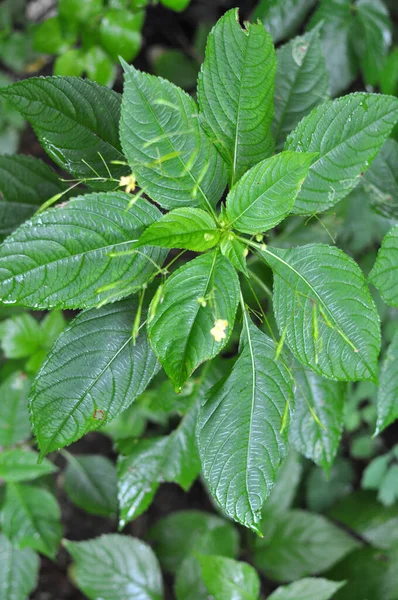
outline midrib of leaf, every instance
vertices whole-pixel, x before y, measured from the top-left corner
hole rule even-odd
[[[11,485],[14,492],[18,497],[20,502],[26,513],[30,521],[36,532],[40,532],[40,538],[43,542],[49,554],[52,554],[52,548],[48,545],[47,540],[41,533],[39,529],[38,525],[33,513],[30,510],[18,488],[19,487],[10,483],[7,485]],[[49,524],[49,521],[46,521],[46,525]]]
[[[107,563],[105,564],[108,566],[115,572],[123,578],[127,583],[131,582],[132,583],[142,590],[149,593],[151,597],[157,600],[157,594],[155,597],[152,592],[147,585],[141,583],[135,579],[128,573],[122,571],[119,566],[119,562],[115,563],[115,561],[111,559],[111,564]],[[97,565],[100,562],[98,561]]]
[[[239,91],[237,113],[237,118],[235,128],[235,140],[234,147],[233,168],[231,178],[231,187],[233,186],[235,178],[236,173],[237,159],[238,143],[238,139],[240,120],[240,109],[242,93],[244,73],[246,66],[246,61],[249,43],[250,36],[249,32],[242,29],[242,31],[247,37],[247,42],[245,48],[243,60],[243,66],[241,78],[239,81]]]
[[[197,187],[206,203],[207,207],[214,218],[217,219],[213,208],[208,198],[204,192],[199,182],[196,180],[191,171],[191,168],[187,169],[187,165],[182,159],[179,151],[176,151],[175,147],[168,133],[164,129],[157,117],[152,107],[146,97],[141,90],[134,80],[134,84],[140,95],[149,109],[163,135],[169,144],[173,151],[177,154],[176,158],[178,159],[181,164],[183,168],[183,172],[188,173],[190,177]],[[199,143],[200,141],[200,126],[198,123],[199,131]],[[184,113],[185,115],[185,108]]]
[[[105,372],[124,349],[132,339],[131,335],[123,344],[121,347],[112,357],[106,364],[95,379],[91,383],[82,396],[71,410],[67,414],[67,415],[55,431],[49,441],[47,442],[45,450],[40,447],[40,452],[39,461],[47,454],[47,450],[53,443],[58,434],[62,431],[66,423],[76,410],[86,398],[87,395],[100,379],[104,374]],[[94,402],[93,404],[94,408],[96,406]],[[72,439],[69,443],[71,443]]]
[[[329,458],[326,451],[324,441],[323,443],[322,434],[319,430],[320,426],[318,422],[314,418],[312,414],[311,416],[317,428],[317,440],[322,439],[322,454],[323,460],[329,463]],[[313,398],[314,394],[312,386],[310,381],[308,377],[308,373],[306,369],[303,369],[302,372],[304,376],[306,382],[311,393],[311,397]],[[317,413],[316,406],[314,401],[312,401],[312,407],[317,415],[318,419],[320,419]],[[301,396],[305,399],[308,407],[308,402],[305,394],[301,390]],[[300,388],[301,387],[298,380],[295,380],[295,384]],[[328,474],[330,475],[330,466]],[[326,430],[327,432],[327,427]]]

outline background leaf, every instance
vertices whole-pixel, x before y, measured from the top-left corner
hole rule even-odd
[[[55,472],[57,469],[53,463],[45,459],[38,465],[38,454],[32,450],[25,450],[21,448],[15,448],[0,453],[0,478],[7,482],[16,482],[32,480]]]
[[[330,600],[339,589],[344,586],[344,582],[335,582],[320,578],[307,578],[295,582],[287,586],[280,587],[273,593],[269,596],[269,600]]]
[[[251,565],[220,556],[208,555],[199,555],[198,558],[201,570],[201,574],[209,594],[216,600],[232,600],[257,600],[259,595],[260,587],[260,581],[258,575]]]
[[[387,304],[394,307],[398,307],[398,287],[396,283],[396,273],[398,269],[398,226],[394,226],[386,235],[383,240],[382,245],[378,252],[376,261],[369,275],[369,281],[378,288],[383,299]]]
[[[267,0],[260,0],[253,14],[253,20],[260,19],[263,23],[267,31],[269,31],[275,44],[283,39],[287,38],[294,34],[304,20],[306,15],[315,3],[315,0],[276,0],[272,3]]]
[[[377,396],[377,413],[376,434],[380,434],[381,432],[398,418],[398,408],[397,404],[398,390],[398,374],[397,370],[398,350],[398,330],[393,338],[381,367],[380,380]]]
[[[20,442],[24,441],[29,438],[31,434],[28,407],[28,396],[30,388],[30,381],[24,373],[16,372],[12,374],[0,384],[0,445],[4,447],[8,447]]]
[[[379,153],[371,164],[368,170],[364,173],[363,180],[363,185],[365,190],[370,197],[373,208],[382,215],[387,217],[398,218],[398,174],[395,167],[398,163],[398,142],[390,138],[383,145]]]
[[[36,587],[39,567],[39,559],[35,552],[29,548],[20,549],[10,541],[4,535],[0,535],[0,597],[4,600],[25,600]]]

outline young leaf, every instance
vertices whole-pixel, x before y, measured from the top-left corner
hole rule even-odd
[[[396,167],[398,163],[398,142],[390,138],[383,145],[379,153],[371,164],[368,170],[364,173],[363,180],[363,185],[365,190],[369,196],[374,210],[384,216],[398,219],[398,173]]]
[[[29,357],[39,350],[41,346],[42,336],[39,322],[33,316],[28,313],[24,313],[19,315],[15,315],[9,319],[5,320],[2,324],[1,331],[1,348],[6,358],[13,359],[17,359]]]
[[[0,239],[2,239],[32,215],[43,202],[61,192],[65,189],[65,184],[61,182],[55,172],[42,161],[31,156],[17,155],[1,155],[0,160]]]
[[[275,80],[275,116],[272,124],[272,128],[277,150],[282,149],[288,135],[297,125],[301,119],[311,112],[314,107],[328,99],[329,89],[329,79],[319,37],[319,29],[315,28],[307,34],[295,38],[285,45],[277,50],[277,61],[278,65]]]
[[[24,450],[19,448],[17,449],[11,449],[0,453],[0,478],[7,482],[18,482],[32,480],[55,472],[58,469],[51,462],[45,459],[38,465],[38,454],[32,450]]]
[[[239,23],[238,10],[234,9],[227,12],[217,23],[210,33],[207,41],[206,56],[198,78],[198,99],[200,110],[203,115],[201,122],[213,143],[217,146],[229,167],[231,186],[235,183],[247,169],[272,154],[274,143],[270,132],[273,110],[274,79],[276,68],[276,59],[271,37],[261,24],[245,24],[243,30]]]
[[[26,120],[30,122],[44,148],[54,162],[77,178],[109,178],[109,171],[117,180],[126,169],[112,163],[112,161],[123,161],[124,157],[121,151],[118,132],[121,98],[117,93],[92,81],[75,77],[41,77],[25,79],[1,90],[0,94],[12,102]]]
[[[220,249],[222,253],[230,262],[237,270],[242,272],[246,275],[248,275],[246,263],[246,257],[247,253],[245,245],[236,238],[233,233],[229,233],[222,239],[220,245]]]
[[[361,174],[375,157],[398,120],[398,98],[378,94],[354,93],[320,105],[301,121],[288,138],[284,149],[303,152],[318,152],[319,156],[310,169],[292,210],[293,214],[312,214],[323,211],[339,202],[359,183]]]
[[[294,34],[304,20],[306,15],[315,3],[315,0],[276,0],[272,3],[268,0],[260,0],[253,14],[253,19],[260,19],[263,23],[265,28],[272,36],[274,44]]]
[[[109,254],[130,250],[145,228],[160,217],[160,211],[143,199],[138,199],[131,211],[126,210],[130,197],[120,191],[79,196],[62,207],[50,209],[44,213],[37,215],[23,225],[4,242],[0,249],[0,282],[2,300],[7,303],[17,303],[34,308],[80,308],[94,306],[112,296],[112,300],[123,297],[147,282],[164,259],[165,250],[147,247],[130,254],[114,257]],[[111,288],[100,291],[104,285]]]
[[[157,361],[150,348],[145,332],[140,333],[134,345],[132,338],[132,328],[137,306],[136,300],[131,299],[114,305],[81,313],[66,329],[57,341],[42,368],[32,388],[30,403],[33,427],[42,456],[50,452],[73,442],[89,431],[97,430],[128,407],[138,395],[143,392],[158,369]]]
[[[181,89],[167,81],[139,71],[131,66],[125,65],[126,69],[120,128],[121,141],[124,152],[133,171],[137,175],[139,186],[164,208],[173,209],[185,204],[192,206],[200,206],[211,210],[221,197],[226,186],[226,169],[221,157],[213,145],[201,129],[198,120],[198,109],[193,99]]]
[[[64,475],[64,488],[71,501],[88,513],[108,517],[112,517],[116,515],[118,509],[117,494],[117,478],[115,466],[108,458],[98,455],[72,455],[68,453],[67,456],[68,463]]]
[[[335,597],[336,592],[344,586],[346,582],[336,582],[321,578],[305,578],[297,581],[289,585],[280,587],[269,596],[268,600],[330,600]]]
[[[258,600],[260,589],[260,580],[254,568],[250,565],[244,562],[239,562],[232,559],[219,556],[209,555],[198,555],[197,560],[199,561],[202,577],[206,587],[211,597],[215,600],[252,600]]]
[[[148,321],[148,331],[151,344],[163,367],[177,389],[180,388],[196,368],[203,362],[216,356],[227,343],[233,328],[239,297],[239,282],[236,272],[228,260],[217,252],[213,251],[202,255],[182,266],[170,276],[163,289],[163,300],[155,310],[153,302],[149,312],[154,311],[152,319]]]
[[[275,360],[276,349],[272,340],[254,326],[244,313],[245,337],[244,347],[229,376],[209,390],[203,401],[198,422],[198,443],[204,477],[213,496],[228,516],[257,532],[261,516],[261,509],[274,484],[276,473],[287,451],[287,425],[282,433],[282,422],[286,407],[292,408],[294,400],[290,373],[282,363]]]
[[[343,416],[345,393],[345,386],[339,382],[329,381],[310,371],[299,367],[295,372],[296,393],[295,391],[296,408],[290,429],[290,441],[298,451],[324,469],[329,473],[337,453],[343,428]]]
[[[250,169],[230,191],[226,201],[226,212],[232,226],[241,232],[254,234],[267,231],[282,221],[290,212],[310,167],[316,155],[299,152],[283,152],[271,158],[266,159]]]
[[[398,418],[398,406],[397,402],[398,392],[398,374],[397,370],[398,350],[398,332],[396,332],[388,349],[387,354],[382,365],[380,377],[380,382],[377,395],[377,413],[376,434],[380,434],[381,432]]]
[[[212,216],[200,209],[190,208],[183,207],[172,211],[163,216],[159,221],[154,223],[148,227],[140,237],[138,243],[140,245],[148,245],[159,246],[169,248],[181,248],[199,252],[203,252],[213,247],[218,243],[221,231],[216,228],[216,224]]]
[[[81,542],[64,541],[64,545],[74,560],[76,581],[78,586],[89,599],[94,600],[100,598],[104,600],[162,600],[163,596],[162,576],[155,555],[149,546],[137,539],[115,534],[108,534],[92,540]]]
[[[6,448],[29,438],[31,434],[28,409],[28,396],[30,388],[30,381],[24,373],[19,372],[15,372],[6,379],[0,385],[0,445]]]
[[[280,333],[286,331],[286,341],[292,351],[302,363],[320,375],[333,379],[346,381],[366,380],[377,381],[377,360],[381,345],[379,317],[362,272],[354,261],[338,248],[320,244],[310,244],[289,250],[275,249],[264,249],[262,256],[274,271],[274,312]]]
[[[20,549],[4,535],[0,535],[0,598],[3,600],[25,600],[33,591],[37,584],[38,573],[39,569],[39,559],[36,553],[29,548]]]
[[[359,542],[343,530],[321,516],[300,510],[290,510],[263,520],[261,531],[264,537],[255,539],[253,556],[254,566],[268,577],[276,581],[292,581],[311,574],[323,572],[351,552],[361,546]]]
[[[194,510],[175,512],[160,520],[156,524],[150,531],[149,538],[154,544],[155,551],[164,569],[174,574],[185,559],[194,554],[214,554],[234,558],[238,552],[239,538],[238,533],[232,524],[213,514]]]
[[[388,232],[384,238],[375,263],[369,275],[369,281],[378,288],[383,299],[387,304],[394,307],[398,307],[398,289],[397,282],[398,260],[398,224]]]
[[[58,504],[54,496],[48,490],[28,485],[11,483],[7,485],[5,501],[2,508],[2,530],[13,543],[18,543],[21,548],[29,547],[53,559],[56,555],[62,535],[61,516]]]

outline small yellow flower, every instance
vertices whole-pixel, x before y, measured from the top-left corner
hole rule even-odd
[[[129,176],[122,176],[120,179],[119,183],[119,187],[125,187],[125,191],[126,193],[130,193],[134,191],[136,186],[136,179],[134,174],[130,174]]]
[[[225,331],[228,326],[228,321],[226,320],[220,319],[216,319],[214,325],[214,326],[210,331],[211,334],[214,338],[216,342],[220,342],[224,339],[226,338],[226,333]]]

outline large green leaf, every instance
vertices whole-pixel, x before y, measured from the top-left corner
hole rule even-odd
[[[398,218],[398,173],[396,167],[398,163],[398,142],[390,138],[383,145],[379,153],[363,176],[363,185],[365,190],[369,196],[373,207],[379,213],[387,217]]]
[[[160,220],[149,226],[139,238],[139,245],[151,245],[169,248],[182,248],[194,251],[201,252],[205,251],[215,246],[219,240],[221,232],[216,226],[216,222],[210,214],[200,209],[183,207],[169,212]]]
[[[61,182],[53,170],[40,160],[30,156],[16,155],[1,155],[0,160],[0,239],[11,233],[15,228],[31,216],[43,202],[61,192],[65,189],[65,184]]]
[[[383,240],[382,245],[378,253],[376,261],[369,275],[369,281],[378,288],[384,301],[389,305],[394,307],[398,307],[398,287],[397,283],[398,265],[398,224],[387,233]]]
[[[30,428],[28,408],[28,396],[30,388],[30,381],[24,373],[19,372],[15,372],[0,384],[0,446],[7,447],[11,446],[19,442],[24,441],[30,437]]]
[[[202,578],[211,597],[215,600],[258,600],[260,589],[260,582],[259,577],[254,568],[249,564],[220,556],[208,555],[199,555],[198,559],[200,566]]]
[[[139,335],[134,345],[132,338],[132,329],[137,305],[135,300],[127,300],[117,304],[81,313],[60,336],[44,364],[33,386],[30,403],[33,427],[42,456],[76,440],[91,430],[97,430],[128,407],[138,395],[142,393],[158,369],[157,362],[144,332]]]
[[[0,598],[3,600],[25,600],[31,593],[37,585],[37,579],[39,568],[39,559],[35,552],[29,548],[20,549],[14,544],[4,535],[0,535]]]
[[[126,169],[111,163],[116,160],[123,161],[118,134],[121,98],[117,93],[92,81],[75,77],[27,78],[1,90],[1,95],[11,101],[32,126],[45,150],[56,163],[77,178],[109,178],[109,171],[117,180]]]
[[[377,413],[376,434],[380,433],[398,418],[398,405],[397,401],[398,395],[398,372],[397,368],[398,354],[398,330],[394,336],[382,365],[380,377],[380,382],[377,395]]]
[[[55,472],[58,469],[51,462],[45,459],[38,465],[38,456],[36,452],[32,450],[25,450],[21,448],[15,448],[0,453],[0,478],[7,482],[16,482],[32,480]]]
[[[296,37],[287,44],[277,50],[277,60],[278,64],[275,81],[275,116],[272,124],[272,128],[277,150],[282,148],[287,136],[297,125],[302,118],[311,112],[313,108],[327,99],[329,90],[329,79],[319,37],[319,29],[316,28],[303,36]]]
[[[29,547],[49,557],[54,559],[57,553],[62,534],[62,528],[60,520],[61,514],[58,504],[54,496],[45,489],[29,485],[9,483],[6,489],[6,496],[2,509],[1,522],[2,530],[12,542],[18,543],[21,548]]]
[[[125,79],[120,130],[121,143],[127,159],[141,186],[154,200],[167,209],[176,208],[186,204],[211,209],[222,196],[226,183],[226,168],[220,155],[200,127],[198,119],[198,109],[193,99],[182,90],[166,80],[138,71],[134,67],[126,65]]]
[[[237,8],[227,12],[217,23],[210,33],[207,41],[206,56],[198,78],[198,99],[200,110],[203,116],[201,123],[212,141],[219,149],[229,168],[231,186],[235,183],[247,169],[272,154],[274,143],[270,131],[273,112],[274,77],[276,69],[276,59],[271,37],[261,24],[245,24],[243,30],[239,22]]]
[[[359,542],[343,530],[321,516],[300,510],[290,510],[277,515],[274,514],[264,520],[261,529],[263,537],[257,537],[254,543],[253,557],[254,565],[268,577],[277,581],[292,581],[308,575],[323,572],[351,552],[360,546]]]
[[[203,401],[198,422],[198,442],[203,474],[213,496],[222,508],[231,518],[256,531],[261,518],[261,509],[273,486],[277,471],[287,451],[287,439],[288,426],[283,427],[283,417],[287,408],[293,408],[292,376],[282,362],[275,361],[276,348],[273,342],[250,322],[245,311],[244,347],[229,376],[209,390]]]
[[[260,0],[253,14],[253,19],[257,18],[262,21],[266,30],[270,32],[275,43],[289,37],[294,34],[304,20],[307,14],[314,4],[316,0],[275,0],[271,3],[270,0]]]
[[[269,596],[268,600],[328,600],[332,599],[338,590],[346,584],[343,582],[330,581],[326,579],[318,578],[306,578],[295,582],[287,586],[280,587]]]
[[[232,332],[239,298],[239,282],[236,272],[227,259],[216,251],[202,255],[182,266],[169,277],[162,291],[163,301],[156,306],[153,302],[148,314],[154,313],[148,325],[148,331],[151,344],[163,367],[177,389],[180,388],[196,368],[203,362],[216,356],[226,344]],[[224,327],[220,330],[217,324]]]
[[[88,541],[78,542],[65,541],[65,546],[74,559],[75,567],[75,577],[78,586],[89,599],[94,600],[100,599],[105,600],[163,600],[163,587],[161,573],[155,555],[149,546],[137,539],[115,534],[109,534]]]
[[[323,211],[334,205],[343,198],[359,183],[361,174],[375,157],[398,120],[398,98],[378,94],[354,93],[332,101],[327,102],[317,107],[299,123],[297,127],[288,137],[285,148],[289,150],[319,153],[319,157],[312,165],[292,210],[293,214],[312,214]]]
[[[342,383],[330,381],[306,369],[298,368],[295,372],[295,379],[296,389],[295,393],[296,407],[290,430],[290,440],[298,451],[329,472],[336,456],[340,441],[343,427],[343,416],[345,393],[345,387]]]
[[[314,160],[316,155],[299,152],[283,152],[271,158],[266,159],[250,169],[230,191],[226,201],[226,212],[232,226],[239,231],[247,233],[258,233],[266,231],[274,227],[288,215],[300,190],[311,164]]]
[[[336,380],[377,380],[377,360],[381,345],[379,317],[362,272],[354,261],[338,248],[321,244],[310,244],[288,250],[264,248],[262,255],[274,271],[274,312],[280,332],[285,334],[288,345],[299,360],[318,374]]]
[[[16,303],[35,308],[78,308],[94,306],[111,295],[113,299],[122,297],[137,289],[149,280],[156,270],[155,264],[161,265],[166,251],[150,247],[145,247],[134,253],[114,257],[109,254],[129,250],[145,228],[160,217],[160,211],[143,199],[139,199],[131,210],[126,211],[130,196],[120,192],[110,192],[79,196],[62,207],[50,209],[44,213],[37,215],[23,225],[4,242],[0,249],[0,275],[1,299],[7,303]],[[99,291],[104,286],[113,286],[109,289]]]

